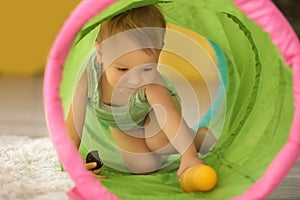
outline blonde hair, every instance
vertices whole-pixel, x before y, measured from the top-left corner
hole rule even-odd
[[[108,38],[121,32],[135,29],[135,33],[139,32],[137,36],[144,39],[140,40],[138,42],[145,41],[150,42],[153,44],[159,42],[163,47],[164,33],[165,35],[166,22],[164,17],[157,5],[149,5],[145,6],[136,8],[126,11],[107,20],[102,23],[97,37],[96,42],[99,44]],[[141,28],[152,28],[150,27],[159,28],[150,31],[146,31]]]

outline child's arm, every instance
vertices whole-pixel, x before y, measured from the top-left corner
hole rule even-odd
[[[190,130],[177,108],[170,94],[169,89],[164,86],[160,84],[151,84],[146,87],[146,95],[147,99],[152,106],[152,108],[158,121],[160,126],[167,137],[173,144],[176,150],[181,154],[182,154],[187,150],[186,147],[191,145],[191,143],[193,140]]]
[[[86,112],[86,108],[88,99],[88,79],[86,71],[85,71],[79,81],[75,92],[73,98],[67,118],[66,122],[68,133],[68,134],[70,138],[78,150],[80,145],[82,133],[85,121]],[[95,175],[96,178],[107,178],[104,176],[100,176],[96,175],[101,172],[101,168],[99,169],[93,170],[97,165],[97,162],[89,162],[91,163],[86,163],[86,166],[87,170],[91,170]]]
[[[182,156],[181,166],[178,171],[178,178],[185,169],[191,166],[205,164],[202,160],[198,157],[196,148],[193,142],[193,135],[191,134],[191,130],[187,125],[175,105],[169,92],[169,89],[159,84],[151,84],[146,87],[146,92],[147,98],[152,107],[158,122],[160,123],[160,126],[167,137],[174,147]]]
[[[84,72],[78,83],[78,85],[74,94],[72,101],[66,121],[66,123],[68,134],[69,137],[78,150],[80,146],[82,133],[85,121],[86,112],[86,108],[88,99],[88,80],[87,73],[85,70]],[[95,177],[98,178],[107,178],[106,176],[102,176],[96,175],[101,172],[101,168],[93,170],[95,169],[93,168],[97,167],[97,162],[91,162],[85,164],[87,169],[93,172]]]
[[[68,135],[78,150],[79,148],[85,119],[86,111],[87,99],[88,83],[87,78],[87,74],[88,73],[84,72],[78,83],[78,85],[73,97],[72,101],[67,118],[66,123],[67,128],[68,132]]]

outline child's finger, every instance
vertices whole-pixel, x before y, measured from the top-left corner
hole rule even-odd
[[[97,163],[95,162],[89,162],[91,163],[86,163],[86,169],[91,170],[97,166]]]
[[[93,173],[96,174],[101,174],[99,173],[103,170],[101,168],[99,169],[93,170]]]
[[[94,174],[94,177],[98,179],[108,179],[108,176],[103,176]]]

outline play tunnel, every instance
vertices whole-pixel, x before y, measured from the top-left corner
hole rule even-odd
[[[113,1],[85,0],[77,8],[65,23],[50,53],[45,75],[44,95],[47,120],[51,137],[64,167],[76,185],[68,194],[72,199],[162,199],[166,200],[171,199],[262,199],[273,191],[296,161],[300,153],[299,86],[300,48],[299,41],[287,21],[270,0],[245,1],[241,0],[189,0],[127,0]],[[104,126],[96,130],[88,122],[94,120],[91,114],[87,114],[87,122],[84,130],[80,152],[70,143],[66,131],[65,119],[79,75],[83,72],[82,64],[93,48],[95,39],[102,21],[130,9],[154,3],[159,5],[167,21],[170,34],[166,37],[165,50],[161,55],[160,62],[162,66],[168,66],[160,70],[180,88],[181,84],[188,84],[199,106],[194,108],[200,112],[194,116],[193,111],[187,111],[186,116],[191,118],[191,128],[195,129],[202,125],[209,126],[218,138],[217,143],[202,158],[216,170],[219,178],[216,186],[212,191],[206,192],[184,193],[179,186],[174,166],[178,165],[178,158],[174,157],[173,165],[167,166],[154,174],[137,176],[122,172],[106,166],[103,171],[110,179],[96,180],[85,169],[82,159],[87,154],[89,145],[97,147],[97,143],[101,143],[102,139],[93,137],[91,133],[99,131],[109,138],[108,128]],[[208,109],[201,111],[201,96],[198,92],[201,84],[210,98],[202,104],[208,105]],[[101,152],[105,158],[114,150],[110,145]],[[190,42],[194,49],[184,47]],[[189,95],[182,93],[188,99],[192,99]],[[183,37],[187,42],[179,43]],[[112,156],[111,159],[116,160],[121,158]]]

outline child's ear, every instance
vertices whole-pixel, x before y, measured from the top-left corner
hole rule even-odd
[[[94,42],[95,49],[96,48],[100,47],[99,46],[99,44],[97,40]]]
[[[95,45],[96,51],[96,53],[97,59],[99,63],[102,63],[102,54],[99,48],[99,44],[96,40],[94,44]]]

